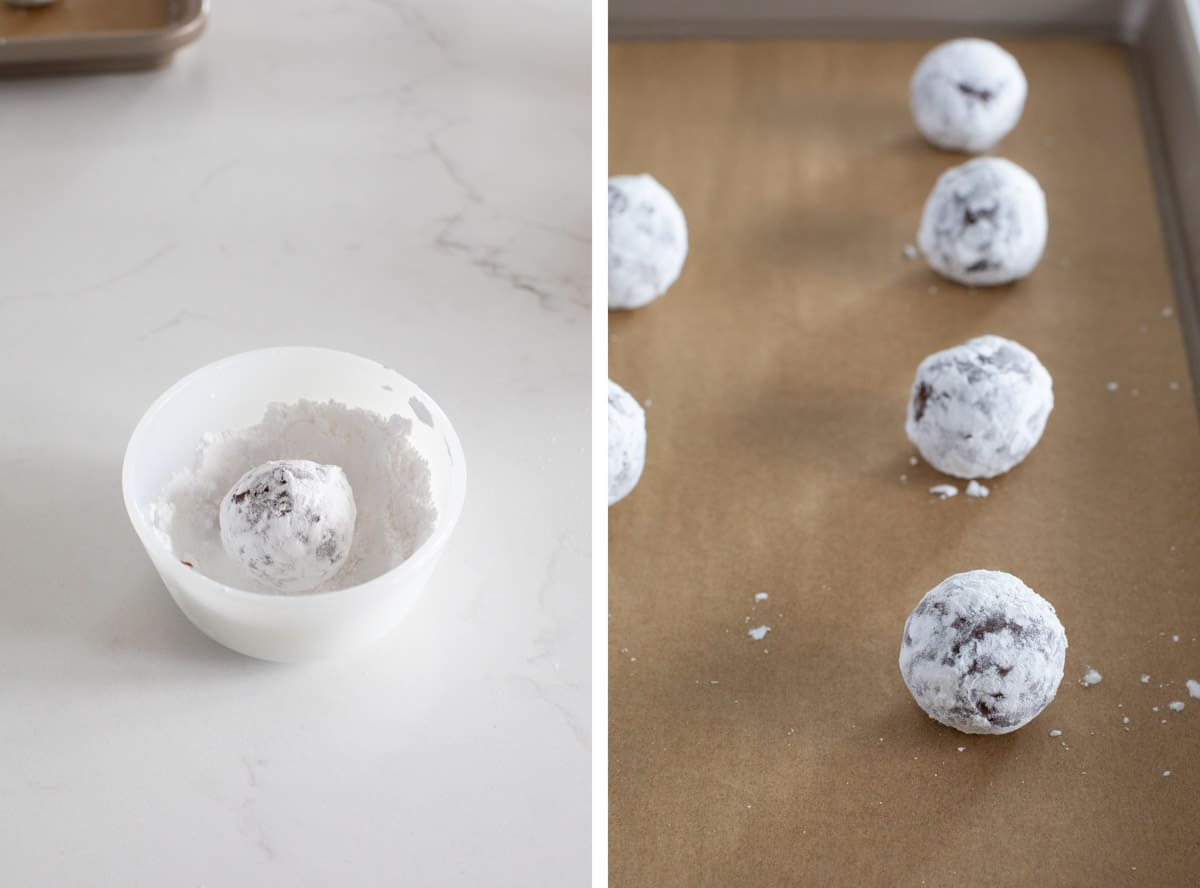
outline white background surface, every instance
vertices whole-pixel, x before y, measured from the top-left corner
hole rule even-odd
[[[0,880],[6,886],[584,886],[589,868],[589,16],[587,0],[217,2],[209,32],[160,73],[0,83],[0,218],[4,263],[0,300]],[[226,354],[281,343],[322,345],[363,354],[400,370],[438,399],[462,435],[470,473],[465,514],[426,595],[404,624],[380,645],[348,660],[298,667],[269,665],[228,652],[195,631],[170,600],[129,526],[120,497],[120,463],[127,436],[152,398],[188,371]]]

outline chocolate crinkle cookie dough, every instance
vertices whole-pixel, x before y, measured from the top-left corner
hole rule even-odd
[[[1026,458],[1040,439],[1054,404],[1051,375],[1031,351],[1011,340],[990,334],[926,357],[918,367],[907,408],[906,433],[926,461],[940,472],[964,479],[991,478],[1007,472]]]
[[[1067,637],[1052,605],[1013,575],[1000,571],[974,570],[949,577],[925,595],[905,623],[899,662],[903,679],[919,706],[935,721],[972,735],[1011,733],[1034,719],[1053,699],[1063,676]]]
[[[1027,81],[1019,64],[1011,54],[991,41],[969,38],[944,42],[925,55],[914,73],[910,87],[910,106],[916,126],[928,141],[939,148],[968,152],[979,152],[991,148],[1014,128],[1022,113],[1027,93]]]
[[[688,251],[688,231],[683,211],[669,191],[649,174],[610,177],[608,187],[609,227],[609,309],[634,309],[644,306],[664,293],[680,276]]]
[[[1003,158],[981,157],[946,171],[939,177],[925,205],[918,235],[918,245],[930,266],[941,275],[967,285],[997,285],[1012,282],[1029,274],[1039,262],[1045,247],[1048,225],[1045,196],[1034,177],[1017,165]]]
[[[309,591],[335,575],[347,559],[353,539],[356,516],[355,498],[345,473],[340,467],[293,459],[268,462],[244,474],[222,500],[219,516],[220,535],[225,551],[259,581],[286,593]]]
[[[164,547],[186,565],[220,584],[257,593],[274,594],[321,593],[343,589],[373,580],[410,558],[433,534],[437,519],[430,466],[413,441],[413,419],[399,415],[387,416],[334,401],[320,402],[302,400],[292,403],[271,403],[258,423],[244,428],[209,431],[198,440],[194,461],[174,472],[148,510],[151,522]]]
[[[643,472],[647,439],[644,410],[632,396],[619,385],[609,379],[608,398],[608,491],[609,507],[629,494],[637,484]]]

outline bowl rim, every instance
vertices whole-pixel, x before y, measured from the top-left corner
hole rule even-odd
[[[420,386],[393,368],[374,359],[341,350],[318,346],[293,345],[259,348],[228,355],[193,370],[172,384],[153,401],[136,424],[127,442],[122,462],[122,490],[125,507],[134,529],[156,569],[163,570],[151,552],[161,552],[174,573],[208,592],[249,599],[258,604],[274,601],[285,602],[292,606],[303,601],[324,601],[334,596],[348,596],[370,590],[408,574],[418,574],[436,561],[458,522],[464,506],[467,475],[465,457],[457,431],[439,404]],[[286,352],[318,352],[370,363],[400,378],[420,395],[441,430],[450,449],[451,465],[450,491],[445,510],[439,510],[433,533],[404,561],[381,574],[363,582],[337,589],[291,594],[260,591],[222,583],[194,568],[187,567],[169,550],[144,518],[135,502],[131,487],[133,444],[146,434],[150,423],[165,406],[202,375],[252,357],[260,358]]]

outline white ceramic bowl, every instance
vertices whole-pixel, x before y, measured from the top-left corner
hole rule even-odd
[[[425,586],[462,512],[467,474],[461,444],[448,418],[434,401],[406,377],[369,359],[329,349],[286,346],[234,355],[197,370],[171,387],[152,404],[135,428],[125,454],[122,479],[124,500],[133,526],[172,597],[191,622],[216,641],[239,652],[262,659],[289,662],[315,660],[349,651],[379,639],[398,624]],[[151,526],[149,508],[174,473],[193,464],[202,434],[248,427],[260,421],[269,402],[294,402],[302,399],[339,401],[349,406],[413,418],[412,443],[428,462],[437,520],[432,536],[403,563],[373,580],[332,592],[295,595],[266,594],[222,584],[181,563]]]

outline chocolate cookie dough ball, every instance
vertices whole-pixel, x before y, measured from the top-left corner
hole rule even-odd
[[[664,293],[679,278],[688,250],[687,227],[683,212],[669,191],[651,176],[644,175],[610,177],[608,189],[609,205],[609,309],[634,309],[644,306]]]
[[[932,268],[945,277],[971,286],[1004,284],[1021,278],[1030,273],[1040,260],[1045,247],[1048,224],[1044,193],[1034,178],[1019,166],[1002,158],[985,157],[975,159],[945,172],[937,181],[925,205],[918,235],[918,246]]]
[[[226,554],[243,565],[252,577],[282,593],[308,592],[336,574],[346,560],[352,543],[357,514],[354,496],[343,469],[306,460],[281,460],[266,463],[244,474],[223,499],[219,512],[220,535]]]
[[[1011,733],[1036,717],[1053,699],[1063,675],[1067,637],[1052,605],[1013,575],[1000,571],[976,570],[950,576],[924,596],[905,623],[899,662],[902,678],[919,706],[934,720],[969,734]]]
[[[906,433],[926,461],[940,472],[964,479],[990,478],[1005,473],[1024,460],[1039,441],[1054,403],[1051,375],[1033,353],[1018,343],[990,334],[926,357],[917,369],[907,409]]]
[[[979,39],[957,39],[939,45],[924,56],[913,75],[910,87],[910,105],[916,126],[928,141],[939,148],[968,152],[979,152],[991,148],[1013,129],[1021,116],[1027,93],[1027,82],[1020,66],[1012,55],[991,41]]]
[[[608,400],[608,496],[610,507],[629,494],[637,484],[642,474],[645,461],[646,439],[645,413],[641,405],[626,391],[609,379]]]

